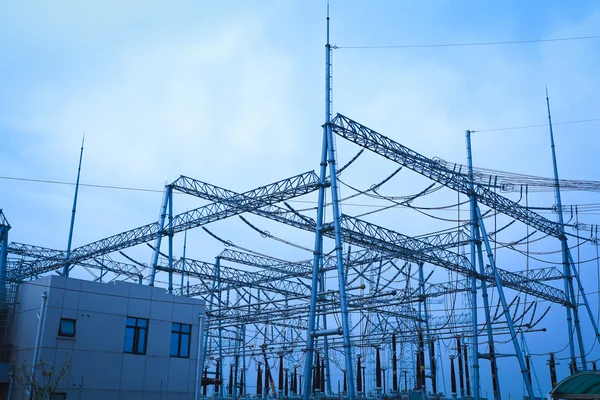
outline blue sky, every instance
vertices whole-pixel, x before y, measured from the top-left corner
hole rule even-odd
[[[159,190],[182,174],[235,190],[242,191],[318,167],[324,109],[324,1],[281,1],[77,2],[6,2],[0,5],[0,134],[0,176],[74,182],[82,134],[87,135],[81,179],[85,183]],[[340,112],[428,156],[465,163],[464,131],[545,123],[544,86],[549,88],[555,122],[599,118],[599,40],[589,40],[478,47],[394,49],[338,49],[334,51],[334,112]],[[332,43],[339,46],[463,43],[575,37],[600,34],[600,5],[593,1],[562,2],[558,1],[351,1],[331,0]],[[11,240],[55,248],[66,248],[73,187],[0,179],[0,180],[0,205],[12,225]],[[74,242],[76,246],[156,220],[162,194],[82,187],[80,194]],[[546,129],[519,130],[482,133],[473,135],[474,160],[477,166],[551,177],[551,161]],[[597,180],[598,122],[556,126],[556,145],[562,178]],[[436,230],[436,223],[401,211],[372,220],[410,235]],[[372,156],[347,178],[363,189],[389,174],[397,167]],[[200,232],[192,236],[191,256],[210,261],[223,247]],[[424,183],[408,171],[384,190],[387,195],[407,194]],[[566,204],[596,203],[593,193],[565,193]],[[349,160],[358,149],[338,140],[340,161]],[[286,230],[287,239],[311,246],[311,235]],[[273,255],[299,260],[307,255],[273,247]],[[250,246],[261,246],[260,238],[239,234],[235,239]],[[225,221],[214,228],[227,237],[237,222]],[[179,211],[197,206],[198,201],[177,197]],[[554,204],[551,192],[534,197],[540,206]],[[457,198],[447,192],[431,202],[449,203]],[[145,263],[151,258],[147,248],[135,252]],[[356,215],[363,209],[348,205],[343,211]],[[587,223],[597,224],[596,215],[584,215]],[[516,396],[522,388],[506,384]],[[562,313],[552,316],[559,327]],[[546,372],[542,359],[538,368]]]

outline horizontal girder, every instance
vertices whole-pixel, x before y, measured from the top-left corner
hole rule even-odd
[[[416,172],[451,189],[467,195],[471,195],[473,186],[478,201],[494,209],[526,224],[540,231],[557,238],[564,238],[564,233],[559,224],[549,220],[511,200],[494,192],[486,187],[470,181],[470,179],[459,171],[452,170],[446,167],[445,164],[428,158],[367,127],[338,113],[331,123],[332,130],[338,135]]]
[[[70,264],[76,262],[155,240],[159,237],[197,227],[259,208],[290,199],[317,190],[319,185],[317,175],[311,171],[240,194],[238,194],[227,203],[214,203],[185,212],[174,216],[170,225],[162,229],[157,221],[77,248],[72,251],[69,260]],[[47,272],[59,267],[64,264],[64,260],[60,262],[50,259],[45,259],[34,262],[36,268]]]

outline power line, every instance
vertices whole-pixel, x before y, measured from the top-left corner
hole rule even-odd
[[[572,41],[585,40],[600,39],[600,35],[593,35],[591,36],[567,37],[560,38],[540,39],[519,40],[505,41],[483,42],[448,43],[428,44],[417,44],[395,45],[377,45],[355,46],[333,46],[334,49],[381,49],[404,48],[429,48],[452,47],[466,47],[489,46],[500,45],[523,44],[534,43],[555,42]]]
[[[528,129],[533,128],[548,127],[547,123],[544,124],[528,125],[501,128],[485,129],[471,130],[471,133],[480,132],[490,132],[512,130]],[[553,122],[553,125],[562,125],[582,123],[591,122],[595,122],[600,121],[600,118],[593,118],[587,119],[568,121],[560,122]]]
[[[126,190],[133,191],[150,192],[163,193],[163,190],[148,189],[142,188],[125,187],[119,186],[102,185],[90,184],[85,184],[81,183],[80,186],[109,189]],[[15,177],[4,176],[0,176],[0,180],[1,179],[30,182],[43,183],[64,185],[75,186],[75,183],[60,181],[34,179]]]

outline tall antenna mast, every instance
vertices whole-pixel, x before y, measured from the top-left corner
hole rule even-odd
[[[331,83],[332,79],[331,52],[332,49],[330,43],[330,25],[329,4],[329,0],[327,3],[327,12],[326,23],[327,27],[326,50],[326,110],[326,123],[331,122],[332,104],[332,87]]]
[[[316,350],[315,345],[315,338],[322,336],[326,338],[331,335],[342,335],[347,379],[348,399],[355,400],[356,396],[352,358],[352,346],[350,340],[350,333],[349,314],[347,302],[343,249],[341,234],[341,217],[339,187],[337,176],[336,155],[331,120],[331,59],[329,1],[327,5],[326,32],[326,51],[325,122],[323,126],[323,137],[320,167],[320,174],[318,198],[312,278],[312,286],[309,311],[306,352],[302,395],[304,400],[308,400],[312,393],[311,383],[313,356]],[[323,248],[325,204],[325,192],[328,187],[331,195],[332,217],[333,221],[326,224],[335,231],[335,251],[337,267],[341,329],[327,329],[323,326],[318,330],[316,313],[318,300],[319,282],[322,274],[321,267],[323,259]]]
[[[563,219],[559,177],[558,172],[552,123],[549,102],[548,91],[546,86],[546,99],[548,116],[553,166],[555,189],[555,195],[557,208],[558,220],[561,231],[561,249],[562,257],[565,292],[568,300],[575,304],[574,289],[572,279],[571,267],[569,257],[569,250],[566,237],[564,231],[564,219]],[[583,339],[579,323],[578,310],[575,306],[571,312],[571,307],[566,307],[568,331],[569,332],[570,368],[573,374],[577,369],[577,364],[575,354],[573,335],[573,322],[572,313],[574,314],[575,330],[577,337],[582,365],[584,371],[587,369]]]
[[[81,168],[82,162],[82,158],[84,147],[85,133],[82,138],[82,142],[81,146],[76,185],[73,204],[68,241],[66,254],[65,261],[62,273],[63,276],[68,277],[70,268],[70,264],[69,261],[71,253],[72,238],[73,234],[75,218],[77,202],[80,177]]]

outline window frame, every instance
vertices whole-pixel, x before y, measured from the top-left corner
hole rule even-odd
[[[149,319],[145,318],[132,317],[128,316],[126,318],[126,328],[125,333],[124,348],[123,352],[127,354],[145,355],[147,351],[148,336],[149,326]],[[133,335],[132,342],[131,351],[127,350],[127,329],[133,329]],[[144,334],[143,337],[143,348],[140,352],[140,339],[142,330]],[[130,324],[130,318],[135,320],[135,324]],[[140,326],[140,321],[145,321],[145,326]]]
[[[67,398],[67,393],[65,392],[52,392],[54,393],[50,393],[50,400],[66,400]]]
[[[169,351],[170,357],[179,358],[190,358],[191,341],[192,325],[182,323],[172,322],[172,326],[171,330]],[[182,348],[183,342],[182,338],[187,335],[187,348],[186,355],[182,355]],[[177,344],[177,354],[172,354],[172,350],[173,340],[176,336]],[[187,332],[184,331],[184,327],[187,327]],[[178,328],[176,327],[178,324]]]
[[[75,337],[76,333],[76,319],[71,318],[67,318],[61,317],[59,323],[59,325],[58,336],[63,337],[68,337],[72,338]],[[72,333],[63,331],[63,321],[67,322],[72,322],[73,324],[73,331]]]

